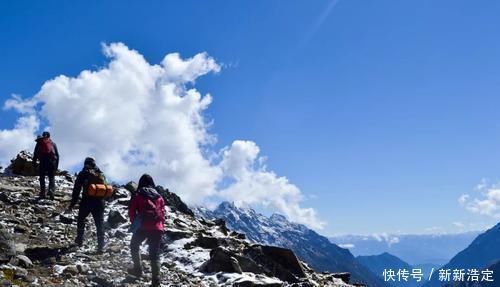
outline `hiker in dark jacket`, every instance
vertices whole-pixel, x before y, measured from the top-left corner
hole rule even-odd
[[[55,143],[51,140],[49,132],[45,131],[42,136],[37,137],[33,160],[33,165],[36,165],[37,160],[40,160],[39,171],[40,193],[39,195],[41,199],[45,198],[46,189],[45,180],[45,176],[48,176],[49,180],[49,187],[48,194],[50,199],[54,200],[55,186],[55,173],[58,167],[59,161],[59,155],[57,147]]]
[[[77,223],[77,234],[75,242],[78,246],[82,246],[84,239],[85,221],[88,215],[91,213],[95,223],[98,243],[97,246],[97,252],[102,254],[105,242],[104,237],[104,231],[103,220],[104,216],[105,202],[103,197],[93,197],[88,195],[88,189],[90,184],[95,182],[90,182],[96,177],[100,177],[104,178],[104,175],[101,170],[97,167],[94,159],[89,157],[85,159],[83,168],[79,173],[75,182],[73,190],[71,203],[68,209],[72,210],[79,200],[80,193],[83,188],[81,203],[80,201]]]
[[[133,226],[137,224],[137,230],[132,230],[134,233],[130,245],[132,258],[134,266],[127,271],[133,275],[138,277],[142,277],[142,271],[141,260],[139,250],[140,246],[145,239],[148,240],[152,271],[152,286],[160,286],[160,261],[159,256],[161,237],[164,229],[165,211],[165,207],[164,200],[160,194],[156,191],[154,181],[150,175],[144,174],[139,181],[137,191],[131,200],[129,206],[129,216]]]

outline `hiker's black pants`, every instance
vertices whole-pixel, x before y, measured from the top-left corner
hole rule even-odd
[[[149,246],[149,256],[151,260],[152,276],[152,283],[159,283],[160,267],[160,263],[159,256],[161,239],[162,235],[162,231],[153,231],[139,230],[133,234],[130,245],[132,259],[134,264],[134,269],[142,271],[140,253],[139,253],[142,242],[147,239],[147,242]]]
[[[40,159],[39,173],[40,191],[40,195],[45,196],[46,189],[45,178],[47,176],[48,176],[49,182],[49,194],[53,194],[55,190],[55,177],[56,167],[54,161],[49,159]]]
[[[84,238],[85,224],[86,219],[91,213],[95,223],[97,236],[98,249],[102,249],[104,246],[104,213],[105,205],[104,200],[100,199],[87,198],[83,198],[80,204],[78,215],[77,224],[77,234],[76,243],[80,244],[83,243]]]

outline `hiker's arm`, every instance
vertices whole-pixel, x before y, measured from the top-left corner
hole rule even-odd
[[[131,200],[129,204],[129,207],[128,212],[131,223],[133,223],[136,216],[136,211],[138,207],[138,203],[137,196],[134,196]]]
[[[59,163],[59,155],[57,145],[54,143],[53,142],[53,147],[56,158],[56,168],[58,167]]]
[[[83,172],[80,172],[78,175],[73,188],[71,204],[70,205],[70,209],[74,207],[78,201],[79,197],[83,184],[84,179],[83,178]]]
[[[39,143],[37,142],[35,146],[35,148],[33,154],[33,164],[37,164],[36,163],[38,159],[39,149]]]

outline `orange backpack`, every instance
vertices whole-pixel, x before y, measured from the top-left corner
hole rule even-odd
[[[106,198],[111,197],[113,190],[112,186],[107,184],[106,181],[104,174],[101,173],[95,170],[89,170],[89,176],[88,183],[87,194],[89,197]]]
[[[113,193],[113,189],[111,185],[103,184],[90,184],[88,188],[88,195],[92,197],[99,197],[106,198],[111,197],[112,193]]]

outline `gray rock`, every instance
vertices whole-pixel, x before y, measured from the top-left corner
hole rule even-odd
[[[34,176],[38,175],[38,167],[33,165],[33,154],[27,151],[21,151],[15,158],[11,160],[11,164],[7,167],[6,171],[16,175],[29,176]]]
[[[0,228],[0,263],[5,263],[10,261],[11,257],[15,256],[16,255],[16,251],[14,242],[12,237],[5,228]]]
[[[207,249],[212,249],[216,248],[220,245],[219,242],[218,238],[212,237],[207,237],[200,234],[199,234],[197,238],[192,242],[188,243],[183,247],[186,249],[190,249],[197,246],[200,247]]]
[[[128,222],[128,221],[121,213],[117,211],[111,210],[108,215],[107,223],[108,223],[111,228],[115,228],[119,226],[120,224]]]
[[[31,268],[33,265],[32,261],[26,256],[24,255],[17,255],[15,259],[16,259],[17,263],[16,265],[27,268]]]
[[[89,265],[85,264],[77,264],[77,268],[79,273],[83,274],[87,274],[90,270],[90,269]]]
[[[205,272],[215,273],[216,272],[242,273],[241,267],[239,266],[238,262],[231,252],[220,247],[213,249],[210,253],[210,259],[202,265],[201,269]]]
[[[299,261],[293,252],[289,249],[271,246],[254,245],[245,250],[245,255],[263,267],[266,271],[267,275],[276,277],[284,281],[291,283],[298,283],[302,279],[307,277]]]
[[[73,223],[74,219],[72,217],[62,214],[60,214],[59,217],[60,222],[64,224],[69,224],[69,225]]]
[[[79,270],[77,266],[73,265],[69,265],[65,267],[63,271],[63,274],[69,274],[73,276],[78,274],[79,272]]]
[[[175,230],[165,230],[164,234],[168,239],[173,241],[185,238],[188,238],[192,236],[192,232]]]
[[[134,194],[136,191],[138,187],[137,183],[136,183],[132,181],[129,182],[123,187],[127,190],[132,194]]]

